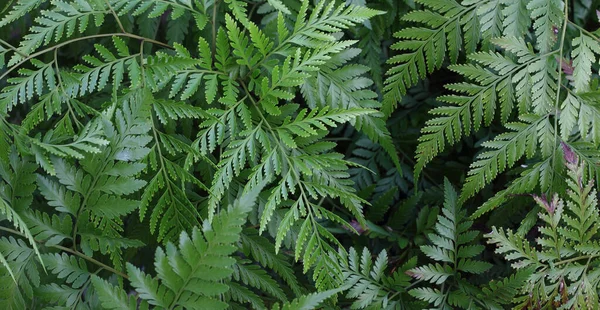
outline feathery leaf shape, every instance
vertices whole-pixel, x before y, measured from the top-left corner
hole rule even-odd
[[[561,26],[564,16],[563,17],[562,6],[564,5],[561,1],[553,0],[533,0],[527,4],[527,8],[530,12],[536,37],[537,45],[541,53],[545,53],[551,50],[557,40],[554,32],[553,27],[557,28]]]
[[[142,80],[138,62],[139,54],[130,54],[125,42],[120,37],[113,37],[113,42],[116,48],[117,52],[116,56],[108,49],[101,45],[97,44],[94,46],[100,58],[90,55],[84,55],[83,60],[89,65],[84,65],[80,64],[75,66],[75,69],[81,73],[81,84],[78,90],[79,96],[94,92],[95,90],[100,91],[112,80],[112,84],[114,89],[120,88],[126,73],[131,83],[130,87],[135,88],[139,86]]]
[[[25,69],[20,69],[18,74],[22,76],[7,79],[10,86],[2,88],[2,92],[0,95],[0,112],[5,113],[11,111],[14,106],[24,103],[29,100],[30,100],[36,95],[40,96],[48,89],[52,89],[56,87],[56,80],[54,71],[52,66],[54,62],[44,63],[36,59],[32,59],[30,63],[34,66],[35,70]]]
[[[149,207],[153,206],[150,216],[150,229],[152,233],[158,232],[158,240],[172,240],[181,232],[198,225],[200,217],[196,209],[186,194],[185,183],[189,182],[202,189],[206,189],[203,183],[190,173],[187,168],[182,166],[170,158],[169,155],[188,153],[196,160],[202,156],[186,142],[179,140],[177,137],[161,132],[153,116],[148,116],[150,120],[150,129],[152,133],[154,143],[144,159],[148,164],[150,171],[154,172],[141,198],[140,207],[140,219],[144,218]],[[155,99],[148,89],[140,90],[138,100],[149,103],[154,109],[154,113],[158,119],[164,122],[192,117],[196,115],[204,115],[204,112],[187,104],[170,101],[162,101]]]
[[[246,193],[231,207],[220,212],[211,223],[205,222],[202,231],[197,228],[192,229],[191,235],[186,232],[182,232],[177,245],[169,242],[164,249],[160,247],[156,251],[155,262],[157,277],[154,278],[128,263],[127,268],[131,283],[142,300],[160,308],[172,309],[176,307],[182,307],[192,309],[227,309],[227,304],[219,300],[219,296],[228,290],[227,280],[234,271],[235,259],[229,256],[236,250],[235,244],[239,239],[240,234],[248,213],[255,202],[261,187],[259,186],[253,191]],[[115,299],[103,302],[108,305]]]
[[[540,236],[536,241],[540,249],[533,249],[524,238],[509,230],[505,232],[494,227],[491,233],[487,235],[489,243],[496,244],[496,252],[503,255],[507,260],[511,261],[514,268],[521,269],[528,267],[532,269],[535,273],[529,276],[523,287],[533,287],[536,293],[538,287],[556,288],[561,296],[558,305],[579,308],[588,308],[593,304],[598,304],[598,297],[594,294],[586,296],[591,290],[597,290],[597,282],[589,280],[596,278],[598,273],[597,267],[588,266],[585,262],[594,259],[598,254],[598,244],[595,240],[597,237],[599,216],[597,208],[597,194],[593,185],[593,180],[586,182],[584,175],[585,168],[574,151],[567,145],[563,143],[564,157],[568,172],[567,187],[567,200],[560,199],[556,193],[553,197],[541,196],[533,196],[542,211],[538,214],[543,223],[539,228]],[[544,295],[538,293],[531,296],[541,304],[554,302]]]
[[[30,33],[25,36],[21,42],[19,49],[23,54],[29,54],[42,45],[47,45],[52,42],[57,42],[63,38],[67,38],[71,37],[76,33],[80,34],[85,32],[92,19],[96,27],[100,27],[104,23],[105,15],[109,13],[105,3],[100,1],[93,1],[77,0],[69,2],[58,0],[52,0],[53,9],[46,11],[42,11],[41,15],[36,20],[36,25],[30,28]],[[8,63],[13,66],[24,58],[19,54],[15,54]],[[33,3],[23,7],[24,10],[29,10],[31,6],[37,5]]]
[[[441,68],[447,53],[451,63],[457,63],[459,51],[464,47],[468,53],[473,52],[479,41],[480,37],[477,13],[482,2],[478,1],[465,1],[464,5],[452,0],[442,4],[438,1],[419,0],[428,10],[412,11],[401,18],[406,21],[421,23],[425,27],[411,27],[397,32],[393,35],[400,40],[392,45],[392,49],[404,52],[390,58],[387,62],[393,67],[386,72],[388,77],[385,82],[382,112],[389,117],[409,87],[415,85],[419,79],[424,79],[426,75]],[[485,10],[484,6],[481,10]]]
[[[47,0],[19,0],[11,6],[10,10],[4,15],[0,21],[0,27],[3,27],[19,19],[29,12],[30,12],[38,7]]]
[[[40,275],[38,267],[36,266],[37,256],[34,250],[28,246],[24,240],[20,239],[16,239],[12,237],[4,237],[0,238],[0,257],[3,267],[6,263],[10,268],[0,268],[0,277],[2,280],[0,287],[0,306],[7,309],[22,309],[26,308],[27,300],[31,300],[34,294],[33,289],[40,287]]]
[[[279,304],[276,304],[270,309],[275,310],[306,310],[315,309],[322,303],[329,298],[333,296],[341,291],[341,289],[333,289],[318,293],[308,294],[310,295],[301,296],[295,299],[288,303],[284,303],[280,308]]]
[[[553,127],[549,122],[548,117],[540,117],[533,115],[526,115],[521,117],[523,122],[508,123],[504,126],[513,131],[501,134],[490,141],[485,142],[483,146],[491,150],[479,154],[476,161],[471,165],[471,170],[461,193],[461,200],[464,201],[472,196],[497,176],[498,174],[511,167],[522,157],[532,158],[536,154],[538,147],[538,140],[548,139],[554,142],[554,136]],[[544,131],[539,128],[549,128]]]
[[[352,48],[332,57],[329,63],[320,70],[309,77],[302,86],[301,91],[308,104],[313,108],[327,106],[343,109],[364,108],[379,108],[380,104],[374,100],[378,94],[368,89],[374,82],[363,75],[369,70],[366,66],[346,64],[360,52],[358,49]],[[390,157],[400,172],[400,161],[391,136],[380,113],[371,113],[373,114],[360,116],[350,122],[356,129],[364,133],[373,141],[380,144]]]
[[[401,295],[394,292],[402,292],[406,293],[405,288],[409,285],[411,277],[406,273],[417,265],[416,259],[412,259],[408,261],[399,268],[392,274],[388,276],[386,270],[388,266],[388,256],[385,250],[378,255],[374,263],[371,257],[371,253],[366,248],[362,250],[362,253],[357,252],[353,247],[347,253],[341,249],[338,251],[343,271],[344,283],[343,288],[348,291],[346,297],[355,300],[352,305],[351,309],[362,309],[372,307],[393,307],[402,305],[402,298],[407,298],[407,294]]]
[[[417,288],[410,291],[410,294],[421,300],[426,301],[437,306],[443,303],[447,306],[452,306],[452,295],[460,294],[460,287],[454,287],[451,283],[460,281],[461,274],[481,274],[490,268],[492,264],[475,259],[484,249],[483,245],[471,244],[480,233],[471,229],[473,222],[467,219],[465,210],[461,207],[458,196],[449,181],[445,178],[444,187],[444,205],[435,225],[435,232],[427,236],[433,245],[425,245],[420,247],[421,251],[432,260],[438,262],[413,268],[407,272],[413,277],[440,286],[440,289]]]

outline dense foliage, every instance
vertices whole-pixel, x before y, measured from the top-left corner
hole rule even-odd
[[[7,0],[0,4],[0,309],[426,309],[600,309],[600,219],[595,182],[600,174],[600,29],[596,0]]]

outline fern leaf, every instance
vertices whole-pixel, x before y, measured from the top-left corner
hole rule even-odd
[[[251,261],[245,260],[237,260],[236,264],[232,265],[234,266],[233,279],[237,281],[241,282],[245,285],[255,288],[276,298],[281,301],[286,301],[287,299],[284,292],[278,285],[276,281],[266,273],[266,271],[259,266],[250,264]]]
[[[502,2],[505,6],[501,13],[504,15],[503,26],[503,35],[511,37],[521,37],[527,32],[529,28],[531,23],[531,19],[528,13],[527,6],[529,2],[528,0],[502,0]]]
[[[55,74],[53,68],[52,69],[53,62],[48,63],[46,64],[38,60],[33,59],[31,62],[35,66],[36,70],[22,69],[19,70],[19,77],[15,77],[8,79],[10,85],[2,89],[2,93],[0,95],[0,110],[5,113],[11,111],[13,107],[32,99],[34,95],[42,95],[46,89],[52,89],[56,87]]]
[[[0,211],[6,218],[10,222],[12,222],[15,228],[22,233],[29,242],[33,249],[35,254],[39,259],[45,269],[41,254],[35,240],[25,221],[21,217],[4,199],[0,197]],[[7,267],[6,261],[1,262]],[[14,274],[11,273],[11,275],[14,280]],[[10,272],[10,267],[8,269]]]
[[[329,298],[341,291],[340,289],[332,289],[334,290],[323,291],[325,292],[315,293],[299,297],[288,303],[282,304],[281,309],[277,303],[271,310],[306,310],[313,309],[317,308],[320,304]]]
[[[506,169],[513,166],[521,157],[525,155],[529,158],[535,155],[537,147],[538,135],[538,128],[549,121],[547,118],[534,116],[522,116],[523,123],[509,123],[504,126],[514,131],[498,135],[494,140],[483,143],[485,148],[494,149],[480,154],[477,158],[478,160],[471,165],[471,169],[461,194],[461,200],[464,201],[472,196],[498,175]],[[554,140],[554,135],[552,131],[547,134]]]
[[[108,11],[104,8],[104,4],[99,5],[98,2],[89,2],[80,0],[72,2],[64,2],[60,0],[55,0],[53,3],[54,7],[47,11],[43,11],[41,15],[36,21],[37,25],[32,27],[29,34],[26,35],[21,42],[19,49],[23,54],[29,54],[42,45],[46,45],[52,42],[57,42],[62,38],[68,38],[72,36],[76,33],[82,33],[86,30],[91,19],[93,19],[96,27],[101,26]],[[17,53],[9,62],[9,65],[13,65],[21,61],[22,57]]]
[[[53,273],[59,278],[67,278],[64,280],[75,289],[82,288],[92,274],[88,270],[84,260],[70,255],[64,254],[45,254],[43,258],[49,269]]]
[[[464,31],[464,42],[473,46],[468,50],[473,51],[479,39],[479,32],[469,32],[468,29],[478,29],[477,25],[469,25],[470,22],[477,21],[473,18],[463,18],[463,16],[475,13],[479,2],[474,2],[464,6],[454,1],[450,1],[443,5],[436,5],[435,2],[421,1],[426,5],[431,5],[432,10],[412,11],[404,16],[403,20],[422,23],[428,27],[413,27],[398,31],[393,35],[400,40],[392,45],[392,49],[406,52],[390,58],[387,62],[393,67],[386,72],[387,78],[384,88],[383,110],[387,117],[394,111],[401,98],[406,92],[408,88],[416,84],[419,78],[423,79],[426,75],[441,67],[448,51],[451,63],[457,63],[460,40]]]
[[[538,261],[537,254],[530,246],[527,240],[525,240],[520,236],[509,231],[505,232],[501,229],[497,229],[494,227],[490,233],[485,237],[489,238],[488,243],[497,245],[496,253],[509,255],[506,258],[513,261],[512,266],[517,269],[521,269],[530,266],[536,266]]]
[[[149,304],[167,308],[178,306],[195,309],[209,308],[214,309],[225,309],[228,305],[218,299],[219,295],[227,291],[228,286],[221,282],[232,275],[235,261],[230,255],[236,250],[233,244],[237,242],[248,213],[262,187],[259,186],[256,190],[247,193],[239,199],[233,207],[223,211],[216,216],[211,223],[206,222],[202,231],[196,228],[192,230],[191,237],[187,232],[182,232],[177,246],[172,243],[167,243],[166,250],[159,247],[156,252],[155,262],[158,278],[153,278],[132,265],[128,263],[127,268],[133,286],[143,300],[147,300]],[[174,269],[170,266],[170,261],[178,261],[178,268]],[[211,277],[206,277],[206,271],[210,270]]]
[[[112,285],[105,280],[102,279],[95,275],[92,275],[91,281],[97,294],[100,301],[103,307],[107,309],[130,310],[134,310],[138,309],[138,299],[132,296],[129,296],[121,289]],[[144,301],[140,307],[141,308],[148,308]]]
[[[45,241],[45,246],[50,246],[59,244],[65,239],[69,240],[71,237],[72,229],[73,225],[71,217],[66,216],[61,219],[55,213],[51,218],[47,213],[37,212],[28,214],[26,218],[30,228],[31,233],[40,241]]]
[[[556,41],[556,37],[554,34],[552,27],[560,27],[563,18],[562,9],[563,4],[559,1],[551,0],[533,0],[527,4],[527,8],[530,12],[530,16],[533,21],[533,28],[534,28],[538,47],[541,53],[546,53],[553,47]]]
[[[3,27],[19,19],[29,12],[39,7],[43,3],[47,1],[43,0],[20,0],[13,4],[12,3],[11,9],[4,15],[0,21],[0,27]]]
[[[574,69],[573,74],[573,84],[575,92],[583,92],[588,91],[591,77],[591,65],[596,62],[595,54],[600,54],[600,44],[591,38],[583,34],[578,37],[574,38],[572,43],[573,49],[571,55],[573,59],[573,65]]]

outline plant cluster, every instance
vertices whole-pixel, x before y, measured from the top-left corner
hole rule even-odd
[[[9,0],[0,5],[0,309],[503,309],[600,309],[600,218],[595,184],[600,174],[600,13],[597,0]]]

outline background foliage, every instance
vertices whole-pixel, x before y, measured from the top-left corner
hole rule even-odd
[[[0,267],[0,308],[5,309],[424,309],[597,309],[600,278],[599,215],[595,182],[600,172],[599,10],[597,0],[319,0],[8,0],[0,6]]]

